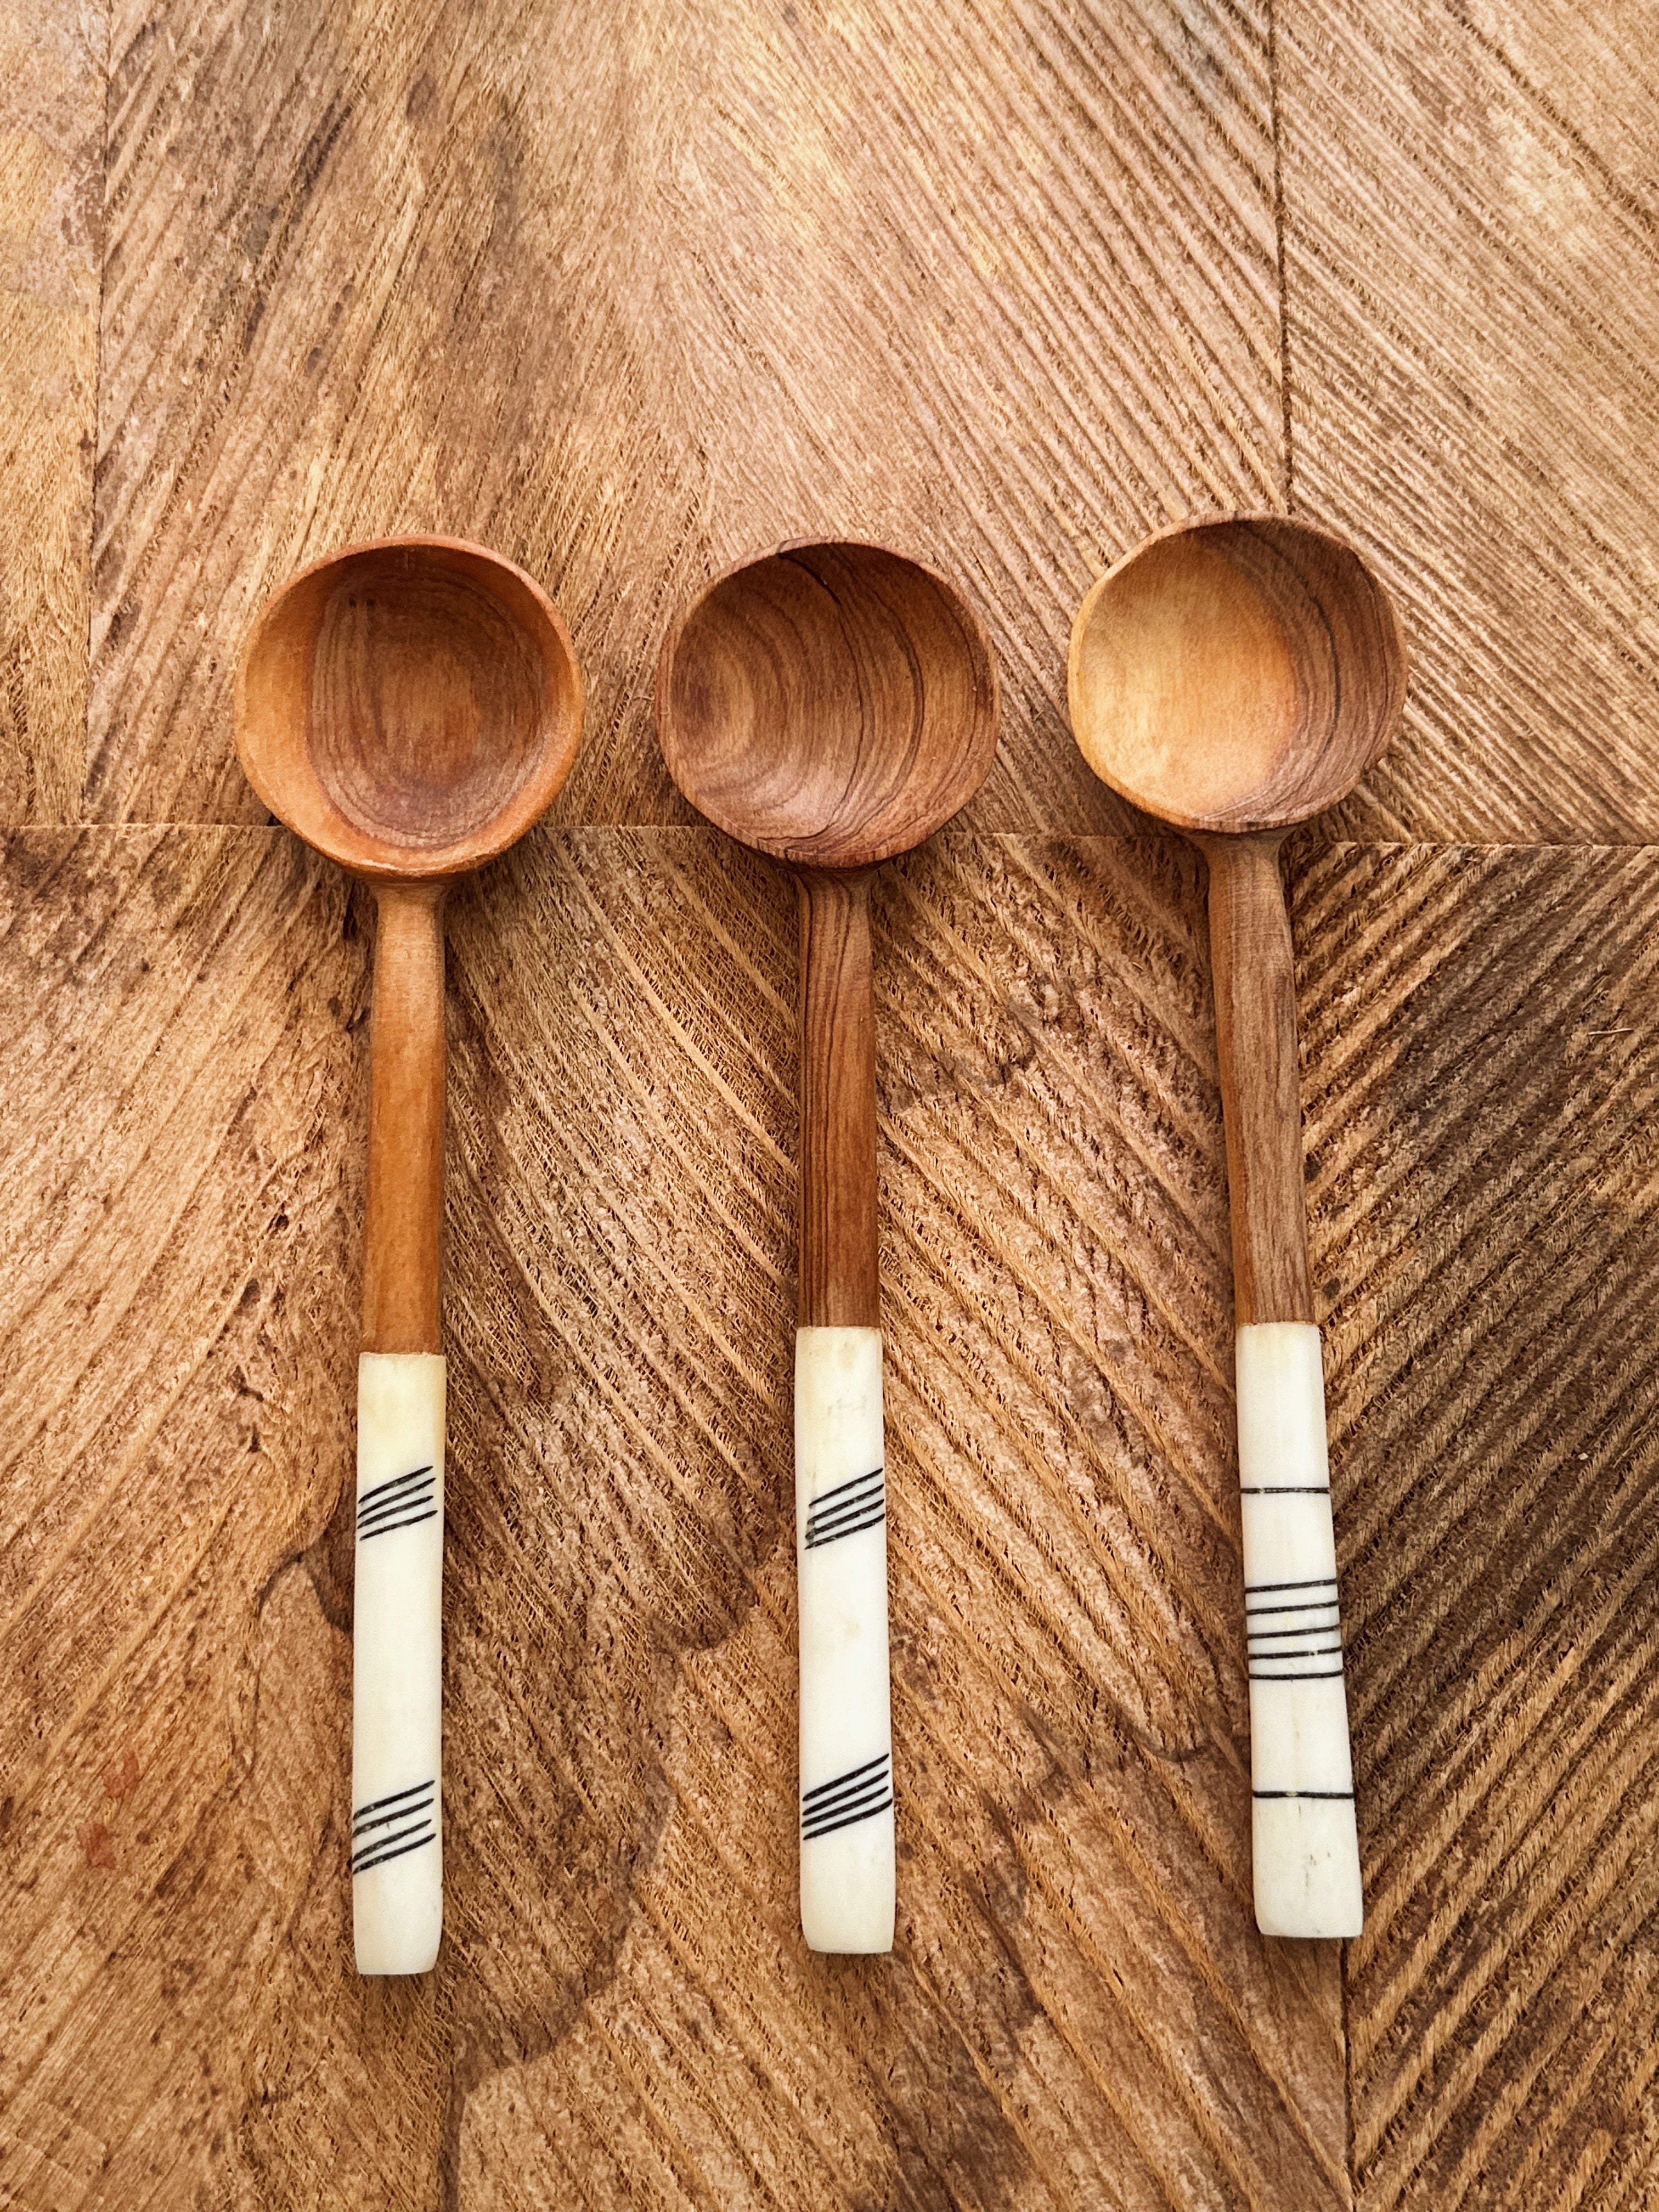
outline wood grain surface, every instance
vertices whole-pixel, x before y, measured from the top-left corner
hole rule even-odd
[[[104,165],[104,9],[82,0],[8,0],[0,9],[0,822],[74,820],[81,813],[88,694],[88,635]]]
[[[1291,501],[1297,511],[1354,532],[1399,599],[1413,654],[1413,696],[1405,734],[1345,812],[1351,835],[1647,839],[1659,830],[1659,561],[1652,521],[1659,398],[1651,346],[1659,295],[1653,165],[1636,152],[1659,126],[1659,92],[1633,57],[1650,52],[1659,19],[1649,0],[1577,21],[1565,8],[1480,0],[1472,8],[1437,0],[1283,0],[1275,21],[1281,108]]]
[[[1357,2198],[1364,2208],[1644,2205],[1659,2187],[1655,2094],[1659,1697],[1652,1500],[1659,1471],[1659,1382],[1648,1325],[1659,1282],[1655,851],[1401,849],[1332,851],[1308,866],[1296,897],[1316,1285],[1334,1366],[1331,1421],[1368,1925],[1348,1954],[1346,1991]]]
[[[1650,0],[1586,17],[1559,1],[0,9],[0,2204],[55,2211],[359,2206],[1358,2208],[1358,2212],[1636,2212],[1659,2191],[1654,726]],[[356,1347],[372,908],[260,812],[232,761],[230,675],[261,596],[306,556],[393,529],[451,529],[520,560],[568,616],[589,678],[589,740],[559,820],[454,896],[448,999],[448,1928],[439,1971],[419,1987],[362,1984],[349,1970],[351,1364]],[[1313,1297],[1325,1335],[1369,1923],[1346,1950],[1263,1943],[1250,1912],[1230,1346],[1232,1326],[1201,863],[1176,841],[1117,842],[1133,826],[1082,766],[1064,726],[1065,637],[1088,583],[1148,528],[1207,508],[1289,505],[1354,534],[1400,599],[1414,660],[1407,726],[1334,827],[1292,840]],[[874,897],[900,1850],[899,1945],[882,1962],[812,1960],[796,1936],[788,1376],[794,1280],[797,922],[786,878],[689,825],[648,728],[656,646],[672,613],[729,561],[793,532],[873,534],[959,581],[987,619],[1005,682],[1000,767],[963,830],[883,873]]]

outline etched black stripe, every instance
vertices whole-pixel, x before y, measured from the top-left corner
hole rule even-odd
[[[884,1753],[802,1795],[802,1840],[811,1840],[870,1818],[889,1808],[894,1802],[890,1787],[890,1754]]]
[[[1285,1590],[1318,1587],[1337,1587],[1337,1577],[1333,1576],[1328,1577],[1311,1578],[1261,1585],[1245,1585],[1245,1593],[1247,1596],[1280,1592]]]
[[[847,1814],[842,1819],[829,1821],[803,1831],[803,1841],[815,1840],[848,1826],[857,1824],[890,1808],[894,1802],[890,1793],[882,1797],[879,1802]]]
[[[407,1509],[415,1504],[430,1502],[435,1493],[436,1476],[433,1470],[425,1470],[400,1486],[393,1495],[378,1497],[374,1502],[359,1505],[357,1515],[358,1526],[362,1527]]]
[[[878,1796],[889,1787],[889,1777],[884,1770],[802,1812],[804,1820],[813,1822],[836,1815],[848,1809],[856,1802]]]
[[[823,1814],[803,1825],[801,1839],[807,1841],[872,1817],[890,1807],[893,1802],[890,1787],[884,1781],[874,1795],[854,1802],[845,1803],[828,1809]]]
[[[884,1505],[866,1517],[823,1534],[815,1534],[805,1540],[803,1549],[818,1548],[844,1537],[860,1533],[880,1525],[885,1521]]]
[[[357,1844],[353,1855],[353,1869],[367,1863],[381,1850],[410,1838],[420,1838],[433,1832],[434,1826],[430,1808],[427,1807],[411,1818],[406,1826],[392,1829],[388,1833],[376,1836]]]
[[[878,1474],[872,1481],[858,1492],[829,1504],[819,1499],[809,1502],[808,1519],[827,1522],[860,1510],[884,1494],[884,1482]]]
[[[1330,1496],[1330,1489],[1328,1484],[1322,1486],[1241,1486],[1241,1495],[1297,1494]]]
[[[879,1467],[867,1474],[849,1479],[817,1495],[811,1502],[814,1509],[844,1492],[874,1480],[884,1474],[884,1468]]]
[[[803,1793],[802,1804],[805,1807],[831,1792],[839,1790],[849,1781],[886,1764],[890,1754],[883,1753],[833,1779]]]
[[[372,1830],[406,1819],[426,1816],[432,1810],[431,1785],[427,1785],[428,1793],[422,1802],[400,1805],[371,1816],[359,1815],[354,1822],[353,1835],[354,1844]]]
[[[1246,1619],[1301,1613],[1316,1611],[1337,1610],[1340,1600],[1334,1595],[1328,1600],[1303,1601],[1296,1604],[1279,1604],[1267,1607],[1247,1606],[1245,1610]]]
[[[1262,1674],[1251,1668],[1249,1671],[1248,1679],[1253,1681],[1290,1681],[1307,1680],[1321,1680],[1340,1679],[1344,1671],[1340,1666],[1335,1669],[1293,1674]],[[1304,1655],[1285,1655],[1288,1656],[1299,1656]]]
[[[879,1468],[866,1474],[848,1480],[811,1500],[803,1535],[803,1549],[816,1548],[878,1524],[884,1517],[884,1471]]]
[[[358,1532],[358,1541],[369,1540],[380,1534],[417,1525],[421,1522],[438,1517],[437,1510],[436,1506],[407,1519],[382,1523],[374,1528]]]
[[[1286,1627],[1273,1631],[1248,1631],[1247,1644],[1251,1646],[1273,1640],[1312,1637],[1336,1632],[1340,1627],[1340,1622],[1334,1621],[1293,1627]]]
[[[383,1494],[415,1482],[422,1477],[432,1475],[434,1472],[434,1465],[428,1464],[410,1472],[381,1483],[360,1496],[357,1501],[357,1509],[360,1513],[374,1500],[380,1498]]]
[[[384,1808],[431,1790],[435,1786],[434,1780],[428,1780],[368,1802],[354,1813],[354,1826],[367,1814],[377,1812]]]
[[[374,1856],[354,1862],[351,1870],[354,1878],[416,1850],[435,1842],[435,1831],[428,1831],[426,1834],[416,1837],[413,1840],[398,1844],[395,1847],[384,1850]]]
[[[821,1523],[809,1521],[803,1549],[816,1548],[880,1524],[885,1518],[884,1498],[878,1498],[858,1514],[841,1520],[827,1528]]]
[[[1311,1790],[1253,1790],[1252,1796],[1257,1799],[1305,1799],[1335,1802],[1352,1802],[1354,1795],[1352,1790],[1343,1791]]]

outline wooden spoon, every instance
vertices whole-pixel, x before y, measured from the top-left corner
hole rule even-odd
[[[800,1684],[801,1916],[809,1947],[830,1953],[890,1950],[896,1915],[877,1214],[875,1050],[869,926],[870,870],[914,847],[947,821],[977,790],[995,757],[998,705],[994,659],[980,624],[952,586],[916,563],[877,545],[836,542],[787,544],[721,576],[678,618],[663,642],[656,694],[657,728],[670,774],[695,807],[741,842],[790,863],[798,884],[801,931],[800,1206],[795,1431]]]
[[[1360,1932],[1362,1904],[1327,1455],[1322,1358],[1308,1262],[1291,940],[1278,856],[1286,830],[1344,797],[1389,743],[1404,706],[1404,645],[1384,590],[1355,550],[1329,533],[1274,515],[1182,525],[1152,538],[1116,565],[1085,599],[1071,635],[1070,716],[1080,750],[1097,775],[1139,807],[1191,835],[1205,852],[1237,1300],[1236,1365],[1252,1751],[1254,1892],[1258,1927],[1272,1936],[1342,1936]]]
[[[527,574],[480,547],[444,538],[408,538],[354,546],[299,573],[266,603],[243,647],[235,691],[236,744],[246,774],[264,804],[306,842],[374,886],[377,900],[362,1350],[359,1368],[354,1652],[352,1901],[356,1965],[362,1974],[419,1973],[434,1965],[441,1929],[441,1639],[445,1394],[439,1298],[445,1066],[443,902],[449,885],[518,840],[561,787],[580,741],[583,682],[561,616]]]

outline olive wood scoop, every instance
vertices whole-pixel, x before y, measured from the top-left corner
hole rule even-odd
[[[795,1352],[796,1539],[799,1629],[800,1911],[806,1942],[816,1951],[863,1954],[891,1949],[896,1898],[877,1206],[875,1057],[868,894],[875,864],[919,845],[972,798],[995,757],[999,695],[991,650],[977,620],[952,586],[915,562],[874,544],[790,543],[725,574],[676,620],[662,646],[656,694],[657,728],[668,770],[691,805],[739,842],[789,863],[798,886],[801,936],[799,1322]]]
[[[1269,1936],[1357,1936],[1363,1913],[1327,1449],[1322,1355],[1308,1261],[1292,950],[1278,853],[1287,830],[1341,799],[1383,751],[1400,720],[1407,681],[1404,646],[1385,591],[1354,550],[1328,532],[1274,515],[1186,524],[1153,537],[1112,568],[1084,599],[1071,635],[1070,714],[1079,746],[1096,774],[1138,807],[1192,836],[1207,860],[1209,922],[1231,1222],[1237,1331],[1235,1347],[1251,1747],[1254,1893],[1257,1926]]]
[[[264,804],[304,841],[372,886],[377,901],[357,1437],[351,1871],[356,1964],[363,1975],[422,1973],[434,1963],[441,1930],[441,1680],[446,1369],[439,1327],[445,1055],[443,902],[450,884],[515,842],[564,782],[580,738],[584,683],[560,615],[531,578],[507,561],[465,542],[425,536],[354,545],[297,574],[266,603],[244,645],[235,685],[236,744],[246,775]]]

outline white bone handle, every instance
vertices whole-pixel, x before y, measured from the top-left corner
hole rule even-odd
[[[896,1881],[889,1656],[881,1334],[875,1328],[822,1327],[799,1329],[796,1339],[795,1437],[799,1652],[800,1903],[803,1931],[812,1951],[871,1954],[891,1950],[895,1927]]]
[[[1236,1364],[1251,1746],[1254,1885],[1257,1925],[1265,1935],[1346,1938],[1360,1933],[1363,1910],[1328,1457],[1320,1331],[1311,1323],[1273,1322],[1243,1326],[1236,1335]]]
[[[442,1922],[441,1758],[441,1597],[446,1366],[436,1354],[364,1352],[359,1363],[351,1863],[356,1962],[363,1976],[423,1973],[435,1963]]]

